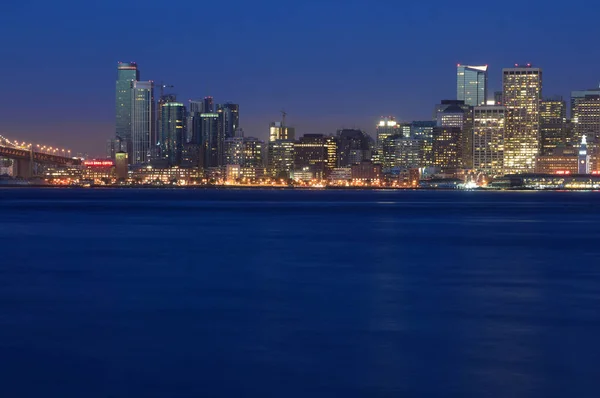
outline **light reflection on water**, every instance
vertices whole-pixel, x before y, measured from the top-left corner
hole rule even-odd
[[[598,206],[600,198],[589,194],[418,192],[386,192],[384,202],[380,192],[228,191],[62,191],[0,190],[0,204],[6,211],[0,222],[0,365],[5,393],[17,397],[58,396],[64,397],[331,396],[358,397],[394,396],[495,397],[593,397],[600,388],[597,375],[600,293]]]

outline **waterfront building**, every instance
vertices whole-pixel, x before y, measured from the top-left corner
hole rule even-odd
[[[435,116],[437,123],[437,127],[461,128],[460,141],[461,163],[459,167],[464,168],[473,168],[473,107],[466,104],[461,100],[442,100],[440,104],[436,105],[435,112]]]
[[[131,124],[132,118],[132,99],[134,83],[139,80],[140,75],[138,69],[137,64],[133,62],[127,63],[119,62],[117,66],[116,95],[116,111],[115,109],[116,119],[115,144],[119,144],[110,152],[115,153],[122,150],[128,153],[131,160],[131,152],[132,148],[131,144],[132,132],[132,128]]]
[[[457,66],[457,100],[464,101],[464,104],[472,107],[477,106],[486,105],[487,97],[487,78],[488,65],[480,66],[460,65]]]
[[[578,150],[572,147],[566,147],[563,145],[559,145],[548,154],[538,156],[536,160],[536,173],[554,174],[558,173],[567,174],[575,174],[579,172],[578,161]]]
[[[583,135],[579,149],[578,156],[578,174],[589,174],[591,171],[590,156],[587,149],[587,139],[586,135]]]
[[[182,103],[174,102],[170,102],[162,105],[161,114],[162,129],[161,130],[160,145],[162,158],[166,160],[170,166],[180,166],[182,159],[182,154],[184,142],[186,123],[186,108]]]
[[[133,88],[131,110],[131,153],[133,158],[129,160],[131,164],[136,165],[147,163],[150,159],[152,150],[157,139],[155,132],[154,82],[150,81],[134,81]]]
[[[291,140],[276,140],[274,141],[270,141],[268,147],[268,158],[269,170],[271,177],[289,179],[294,167],[294,150],[295,142]]]
[[[503,104],[506,108],[506,120],[504,154],[504,167],[506,173],[529,173],[535,171],[535,163],[540,147],[540,104],[542,96],[542,70],[529,65],[503,69]]]
[[[118,181],[123,181],[127,180],[128,176],[128,165],[129,163],[128,158],[128,154],[125,152],[117,152],[115,156],[115,176]]]
[[[540,151],[541,155],[546,155],[551,153],[557,146],[566,144],[565,130],[566,116],[566,104],[562,97],[544,99],[540,104],[540,132],[541,146]]]
[[[504,142],[505,120],[505,107],[501,106],[480,106],[474,108],[473,147],[473,167],[476,171],[492,176],[502,175],[504,171],[503,165],[504,159]]]
[[[432,147],[433,153],[433,165],[443,171],[452,170],[462,168],[463,163],[462,152],[462,129],[459,127],[435,127],[433,133],[434,134]]]
[[[294,144],[294,170],[311,172],[313,176],[319,179],[325,178],[329,172],[337,166],[337,146],[334,138],[320,134],[305,134]]]
[[[352,180],[362,182],[377,182],[381,180],[382,176],[382,168],[380,164],[376,164],[370,161],[362,161],[361,163],[355,164],[351,166],[351,176]]]

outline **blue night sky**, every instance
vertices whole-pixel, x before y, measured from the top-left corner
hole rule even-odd
[[[297,133],[333,133],[340,127],[358,127],[372,133],[378,116],[393,115],[403,121],[430,119],[434,103],[455,96],[455,64],[490,64],[490,91],[500,89],[501,68],[525,62],[544,68],[544,96],[568,95],[571,90],[598,86],[600,55],[596,45],[600,30],[594,19],[600,8],[595,2],[571,1],[568,6],[535,0],[519,3],[510,14],[511,3],[440,1],[370,1],[342,0],[174,2],[160,1],[104,0],[100,2],[23,0],[3,3],[0,24],[2,40],[0,130],[5,136],[46,144],[62,146],[94,155],[104,155],[105,142],[114,132],[114,95],[117,61],[137,61],[142,79],[172,83],[180,101],[212,95],[216,102],[233,101],[241,106],[241,125],[248,135],[266,138],[269,122],[279,120],[282,107],[289,113],[288,122],[297,127]]]

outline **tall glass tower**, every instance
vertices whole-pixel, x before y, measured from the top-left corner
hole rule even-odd
[[[154,84],[152,81],[144,82],[134,81],[131,111],[131,122],[132,136],[131,140],[132,146],[132,156],[130,159],[130,164],[142,164],[148,162],[153,148],[156,141],[155,131]]]
[[[132,111],[132,99],[134,83],[139,80],[139,72],[136,63],[125,63],[119,62],[117,66],[116,97],[116,121],[115,140],[119,148],[116,148],[117,151],[127,151],[130,159],[132,159],[132,143],[131,145],[132,133],[131,119]]]
[[[488,66],[478,66],[460,65],[457,66],[457,100],[462,100],[466,105],[473,106],[477,106],[486,105],[487,97],[487,74]]]
[[[179,166],[182,160],[182,156],[186,125],[186,108],[183,103],[172,102],[162,104],[161,111],[161,121],[162,125],[161,130],[160,145],[162,157],[167,160],[170,166]]]

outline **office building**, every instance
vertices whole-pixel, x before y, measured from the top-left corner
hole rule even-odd
[[[244,137],[243,156],[243,166],[246,168],[252,168],[257,169],[264,168],[265,166],[264,158],[265,144],[263,141],[253,137]]]
[[[556,98],[544,99],[540,104],[540,132],[541,146],[540,151],[541,155],[548,155],[559,145],[566,143],[565,131],[566,115],[566,104],[560,96]]]
[[[584,99],[589,96],[595,97],[593,96],[600,96],[600,88],[592,88],[585,90],[576,90],[571,92],[571,99],[570,103],[571,119],[575,119],[575,109],[580,101]]]
[[[395,151],[395,161],[393,168],[400,170],[412,169],[421,167],[422,149],[423,141],[415,138],[400,137],[393,140]]]
[[[574,102],[573,117],[572,119],[574,132],[571,138],[573,145],[578,145],[583,136],[586,135],[587,150],[591,158],[591,171],[600,170],[600,95],[589,94],[582,98],[580,97]]]
[[[561,144],[552,150],[552,152],[548,154],[538,156],[536,160],[536,173],[557,174],[577,174],[579,169],[578,162],[578,150],[572,147],[566,147]]]
[[[236,131],[239,127],[239,104],[226,103],[224,104],[219,104],[217,107],[217,114],[219,114],[219,124],[222,131],[221,131],[220,135],[223,140],[234,137]]]
[[[221,119],[218,113],[200,113],[200,130],[201,152],[201,163],[205,169],[219,167],[224,164],[224,137],[220,134],[224,131],[220,127],[220,121]]]
[[[140,75],[136,63],[125,63],[119,62],[117,66],[116,95],[116,121],[115,142],[119,147],[113,148],[112,152],[124,151],[131,155],[132,145],[131,147],[132,129],[131,123],[132,119],[132,99],[134,83],[139,80]]]
[[[421,141],[421,156],[420,167],[429,167],[433,166],[433,130],[437,123],[436,121],[414,121],[411,125],[411,137]]]
[[[337,156],[338,160],[338,167],[343,168],[362,161],[371,159],[371,152],[369,144],[369,140],[367,134],[360,130],[352,129],[343,129],[337,131],[337,138],[338,152]]]
[[[377,139],[376,144],[376,151],[378,155],[378,161],[383,163],[383,158],[384,142],[389,138],[393,136],[402,135],[402,130],[400,124],[394,119],[396,118],[389,116],[391,117],[385,117],[380,120],[376,128],[376,135]]]
[[[162,104],[161,115],[161,122],[162,124],[160,142],[161,154],[162,158],[166,160],[170,166],[180,166],[182,159],[182,154],[184,142],[186,123],[186,108],[183,103],[173,102]]]
[[[294,144],[294,170],[308,172],[312,174],[313,178],[324,179],[332,169],[336,167],[337,163],[337,147],[335,139],[321,134],[305,134]]]
[[[438,127],[455,127],[461,130],[460,138],[461,168],[466,168],[471,169],[473,166],[473,107],[465,104],[463,100],[443,100],[436,107],[435,114]]]
[[[498,176],[504,173],[503,163],[504,159],[505,109],[503,106],[481,106],[474,108],[473,147],[473,166],[474,170],[489,176]]]
[[[290,140],[276,140],[274,141],[270,141],[268,147],[268,156],[269,172],[271,176],[280,179],[289,179],[294,167],[294,141]]]
[[[286,126],[281,122],[274,122],[270,124],[269,141],[273,142],[277,140],[295,140],[295,128]]]
[[[245,155],[244,146],[244,137],[231,137],[225,139],[224,146],[225,158],[224,165],[237,165],[244,166],[244,153]]]
[[[461,168],[463,164],[461,139],[462,141],[462,129],[459,127],[435,127],[433,132],[434,136],[433,145],[433,162],[434,166],[442,170],[443,172],[455,170]]]
[[[504,151],[504,167],[507,174],[530,173],[535,171],[535,163],[540,147],[540,104],[542,96],[542,70],[529,65],[503,69],[503,104],[506,108],[505,142]]]
[[[151,81],[135,81],[133,84],[133,89],[131,111],[131,143],[132,147],[131,151],[132,157],[130,160],[131,164],[138,165],[149,162],[154,145],[157,140],[155,133],[155,114],[154,91],[154,83]]]
[[[457,66],[457,100],[464,101],[464,104],[474,107],[475,106],[486,105],[487,97],[487,74],[488,66],[478,66],[460,65]]]
[[[362,161],[361,163],[355,164],[351,166],[351,179],[357,182],[367,183],[371,183],[380,181],[382,177],[382,168],[380,164],[376,164],[370,161]]]

